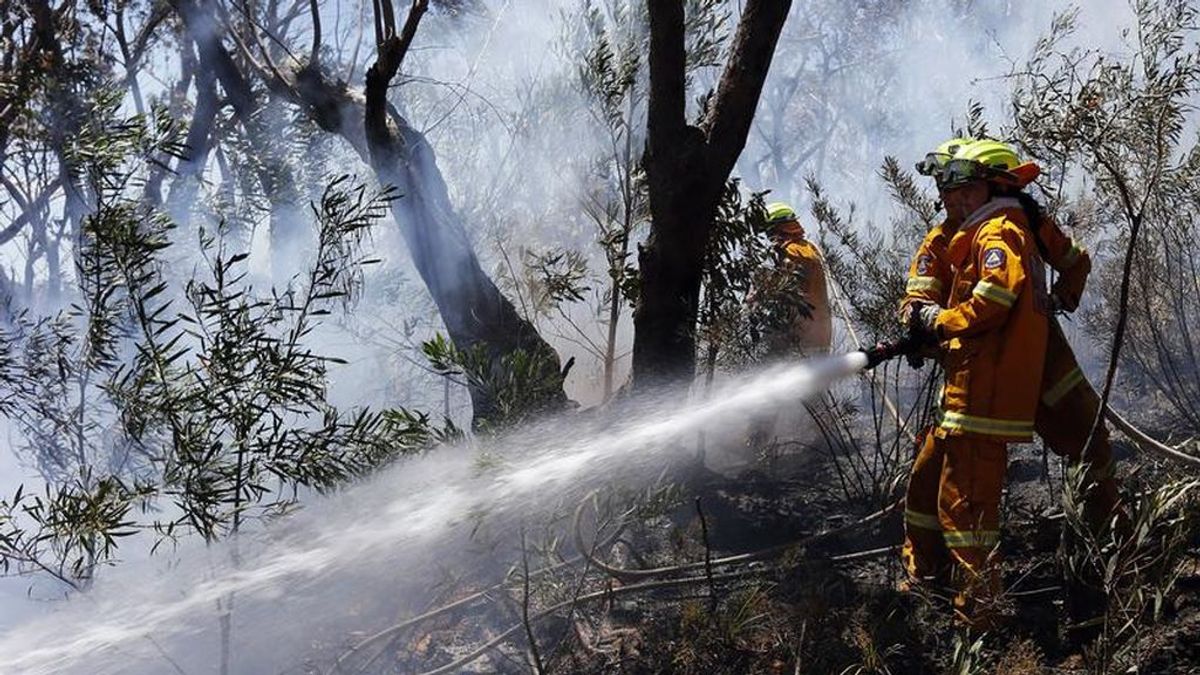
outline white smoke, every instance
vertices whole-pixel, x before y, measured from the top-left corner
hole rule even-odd
[[[485,494],[499,511],[513,508],[556,475],[560,485],[600,467],[627,470],[632,449],[610,443],[654,428],[651,423],[595,437],[580,433],[581,420],[568,417],[521,453],[501,449],[510,467],[479,477],[471,451],[443,449],[434,457],[401,465],[359,488],[308,505],[305,513],[239,544],[242,563],[230,565],[227,545],[205,550],[192,541],[174,553],[103,570],[94,590],[58,607],[40,602],[58,589],[38,582],[31,601],[23,597],[31,581],[18,578],[0,586],[0,672],[167,670],[159,648],[198,673],[208,669],[218,651],[216,603],[235,591],[235,662],[241,672],[262,672],[290,664],[315,645],[340,642],[348,630],[377,627],[380,615],[408,610],[419,596],[403,597],[411,566],[426,570],[422,549],[452,559],[471,547],[458,525]],[[592,236],[578,213],[574,168],[599,149],[596,136],[582,127],[584,102],[565,84],[575,68],[557,46],[564,33],[563,17],[579,10],[574,0],[495,0],[485,16],[463,21],[434,16],[421,28],[400,106],[430,138],[458,209],[488,271],[502,264],[495,239],[538,246],[588,247]],[[1002,76],[1018,64],[1066,2],[988,3],[940,0],[902,3],[898,22],[878,26],[878,39],[887,42],[883,62],[865,62],[835,73],[829,85],[841,93],[863,85],[862,69],[883,68],[895,76],[885,87],[843,99],[871,105],[840,108],[846,121],[833,136],[820,177],[837,203],[857,202],[869,217],[883,218],[891,206],[875,172],[884,154],[896,155],[906,167],[943,139],[972,99],[983,103],[996,132],[1005,125],[1009,84]],[[377,406],[408,405],[439,413],[443,402],[440,381],[397,357],[402,348],[396,341],[365,344],[358,337],[333,330],[321,332],[319,350],[346,358],[352,365],[331,372],[334,402]],[[375,240],[387,274],[369,272],[365,304],[397,327],[409,318],[420,324],[412,343],[440,328],[397,237],[383,233]],[[1120,54],[1132,14],[1124,1],[1083,3],[1078,44]],[[769,189],[804,206],[803,176],[817,170],[815,158],[799,166],[786,184],[746,183],[747,190]],[[695,427],[703,408],[689,408],[680,419],[675,408],[661,402],[653,411],[669,433]],[[546,333],[563,358],[577,357],[576,378],[596,370],[586,350]],[[781,45],[809,40],[813,25],[788,23]],[[794,64],[780,58],[773,66],[767,88],[777,85]],[[367,170],[346,152],[331,161],[365,176]],[[762,113],[748,144],[747,157],[761,152]],[[585,400],[594,384],[574,378],[569,394]],[[3,249],[5,267],[18,266],[24,253],[13,245]],[[0,478],[11,484],[21,473],[0,459]],[[456,386],[452,404],[462,423],[465,394]],[[380,288],[401,274],[393,297],[379,300]],[[261,228],[256,237],[256,269],[264,272]],[[637,455],[646,464],[666,459],[665,452]],[[563,438],[585,438],[593,445],[560,446]],[[369,63],[370,30],[360,61]],[[863,20],[852,10],[839,21]],[[24,621],[52,610],[55,616]],[[719,413],[733,414],[744,401]],[[345,21],[348,36],[358,30]]]

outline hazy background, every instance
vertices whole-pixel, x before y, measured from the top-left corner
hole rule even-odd
[[[950,135],[953,122],[962,123],[970,100],[984,104],[993,134],[1004,135],[1010,86],[1004,75],[1017,68],[1056,13],[1071,6],[1062,2],[825,2],[797,2],[782,36],[748,145],[736,170],[747,190],[773,190],[770,199],[788,199],[803,214],[809,205],[804,179],[813,175],[840,206],[857,205],[857,222],[887,227],[893,208],[876,171],[885,155],[897,156],[906,168]],[[604,278],[603,258],[594,244],[595,231],[580,213],[581,185],[606,143],[575,83],[578,65],[569,46],[580,21],[581,2],[541,0],[478,3],[480,10],[459,18],[433,14],[423,23],[405,67],[406,79],[392,100],[432,142],[452,196],[485,267],[521,309],[519,256],[522,247],[542,251],[557,247],[582,251],[597,279]],[[350,361],[331,372],[332,403],[346,406],[407,406],[440,414],[444,406],[461,426],[469,421],[469,401],[461,385],[444,390],[442,380],[424,369],[417,345],[442,327],[390,219],[383,221],[372,243],[383,264],[367,273],[363,300],[352,315],[331,321],[317,334],[326,352]],[[535,322],[563,359],[578,360],[567,382],[568,395],[587,406],[599,400],[599,365],[558,316],[533,316]],[[57,607],[60,590],[50,582],[18,577],[0,580],[0,631]],[[1120,53],[1131,14],[1126,3],[1113,0],[1081,4],[1079,45]],[[328,40],[351,44],[365,34],[355,73],[342,73],[356,86],[372,56],[370,25],[360,30],[363,4],[342,0],[323,5]],[[0,492],[9,493],[20,483],[38,488],[37,472],[11,450],[12,431],[0,432]],[[251,260],[261,288],[288,276],[287,270],[271,269],[265,226],[269,213],[252,217]],[[347,149],[332,141],[310,172],[371,174]],[[618,382],[627,371],[632,320],[623,309]],[[698,93],[714,83],[720,69],[712,66],[697,73],[693,89]],[[568,315],[599,336],[602,331],[584,306]],[[24,263],[18,241],[0,252],[14,271]],[[152,569],[169,569],[175,556],[165,553],[152,562]],[[137,561],[145,546],[130,544],[123,557]],[[149,96],[163,87],[148,75],[142,85]],[[216,165],[207,168],[210,193],[219,182]],[[0,226],[12,216],[14,206],[0,204]],[[159,54],[155,63],[168,70],[174,62],[170,54]],[[425,484],[425,475],[402,479]],[[736,22],[737,2],[728,5]],[[99,588],[109,572],[101,569]]]

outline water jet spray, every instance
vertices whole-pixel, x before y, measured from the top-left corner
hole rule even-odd
[[[692,456],[694,432],[745,420],[762,409],[816,396],[834,383],[903,353],[907,347],[897,344],[779,366],[729,382],[702,401],[681,405],[676,391],[637,400],[635,412],[615,419],[565,415],[471,447],[449,447],[399,464],[331,498],[313,500],[304,511],[256,535],[240,536],[236,562],[229,542],[208,548],[181,546],[172,565],[131,564],[103,575],[85,596],[66,604],[57,613],[18,626],[0,638],[3,672],[44,673],[161,672],[167,658],[189,673],[207,668],[216,654],[217,600],[236,595],[236,612],[231,616],[233,672],[278,672],[292,667],[350,633],[394,622],[397,611],[409,612],[429,590],[428,579],[445,560],[459,561],[479,544],[469,532],[483,522],[499,535],[596,487],[643,485],[674,457]],[[499,458],[481,464],[480,456]]]

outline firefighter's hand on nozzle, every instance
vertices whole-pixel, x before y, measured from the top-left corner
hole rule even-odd
[[[936,336],[935,323],[940,310],[939,306],[932,304],[911,305],[908,317],[908,327],[911,335],[916,338],[931,339]]]

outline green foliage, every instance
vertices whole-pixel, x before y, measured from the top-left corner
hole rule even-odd
[[[991,138],[985,116],[985,109],[982,103],[968,99],[967,114],[963,125],[952,124],[951,136],[956,137],[981,138]]]
[[[602,8],[593,0],[587,0],[581,13],[585,33],[578,38],[579,46],[574,58],[577,62],[579,88],[595,106],[591,112],[611,130],[627,133],[636,122],[628,117],[627,110],[640,93],[639,82],[648,35],[644,5],[639,2],[612,1]]]
[[[1171,482],[1148,490],[1134,503],[1128,505],[1130,514],[1118,513],[1098,528],[1085,513],[1087,477],[1083,466],[1070,470],[1063,494],[1065,532],[1059,558],[1067,578],[1078,587],[1089,589],[1103,600],[1092,619],[1084,618],[1080,627],[1098,628],[1099,637],[1088,652],[1093,672],[1117,672],[1116,666],[1123,664],[1135,667],[1145,655],[1139,653],[1142,638],[1154,623],[1161,619],[1169,597],[1185,566],[1189,548],[1197,531],[1197,505],[1194,493],[1200,482],[1194,481]]]
[[[92,203],[75,253],[80,300],[55,316],[37,319],[21,312],[0,335],[0,409],[9,413],[24,444],[22,452],[46,476],[46,494],[35,497],[22,490],[0,503],[0,560],[8,572],[45,571],[68,583],[90,579],[96,566],[113,559],[120,539],[142,529],[170,538],[193,532],[210,541],[238,530],[247,518],[274,515],[294,506],[302,489],[331,490],[408,452],[458,437],[453,425],[435,426],[426,415],[408,410],[338,410],[327,401],[328,369],[343,360],[312,350],[310,343],[323,317],[354,302],[362,284],[362,268],[374,262],[362,253],[362,245],[394,196],[389,191],[373,192],[344,176],[331,180],[313,211],[319,237],[311,265],[282,290],[258,295],[248,281],[247,253],[230,247],[227,229],[199,233],[200,266],[189,279],[168,268],[175,225],[130,190],[145,174],[147,159],[172,151],[170,125],[147,123],[144,117],[122,120],[101,104],[100,113],[75,141],[76,154]]]
[[[564,303],[581,302],[585,301],[585,294],[589,291],[587,262],[582,254],[575,250],[552,249],[539,254],[532,251],[527,251],[524,263],[531,279],[530,290],[531,302],[538,311],[544,313]]]
[[[480,430],[492,432],[513,426],[550,411],[548,403],[554,401],[553,392],[561,390],[561,378],[554,369],[548,367],[548,360],[542,355],[518,349],[497,359],[490,356],[485,345],[479,344],[467,349],[461,349],[439,332],[433,338],[422,343],[421,348],[432,369],[443,376],[459,378],[468,386],[482,393],[490,401],[492,412]]]
[[[986,672],[984,655],[983,651],[984,641],[982,636],[973,638],[965,632],[961,631],[955,634],[953,641],[953,648],[951,654],[950,672],[956,675],[976,675]]]
[[[1195,97],[1200,85],[1200,57],[1194,47],[1199,18],[1192,2],[1135,2],[1136,27],[1127,33],[1128,52],[1114,56],[1094,48],[1065,46],[1076,30],[1077,12],[1060,14],[1019,72],[1014,73],[1014,136],[1051,174],[1040,184],[1065,220],[1098,230],[1103,237],[1092,250],[1099,263],[1099,302],[1085,317],[1093,338],[1120,349],[1122,373],[1135,395],[1152,398],[1171,429],[1194,434],[1200,427],[1200,361],[1194,340],[1200,315],[1194,245],[1200,233],[1195,185],[1200,176],[1200,148],[1190,136],[1195,120]],[[1075,195],[1066,192],[1076,174],[1087,178]]]
[[[686,0],[684,7],[684,23],[686,64],[684,69],[689,73],[698,69],[719,67],[722,62],[722,57],[731,33],[730,27],[731,11],[727,3],[720,0]]]
[[[4,574],[44,572],[75,588],[92,580],[97,562],[110,561],[118,547],[118,540],[136,533],[138,524],[131,510],[154,492],[149,486],[127,486],[119,478],[110,476],[97,480],[86,474],[70,483],[53,488],[47,485],[43,495],[31,494],[20,488],[9,498],[0,499],[0,569]]]
[[[801,291],[804,280],[795,272],[782,265],[778,253],[766,235],[764,193],[752,193],[748,201],[743,200],[738,181],[734,179],[727,184],[715,216],[702,277],[702,295],[697,330],[699,351],[710,374],[718,365],[738,366],[757,361],[766,353],[765,334],[785,328],[796,316],[807,316],[808,306]]]
[[[750,672],[754,657],[762,658],[778,650],[780,629],[771,600],[770,588],[756,584],[732,591],[713,609],[707,600],[688,600],[681,604],[677,637],[668,644],[671,650],[669,670],[677,672],[701,672],[715,669],[737,672]]]

